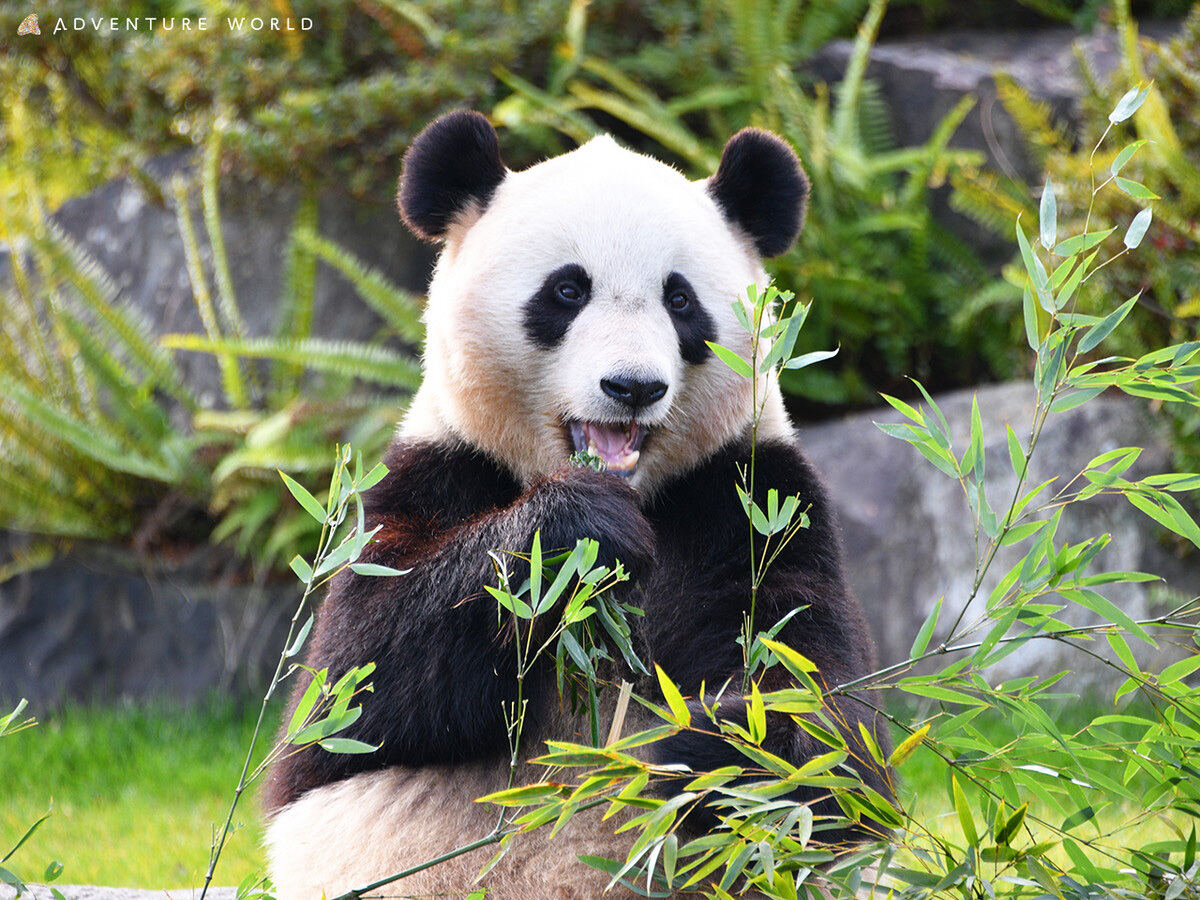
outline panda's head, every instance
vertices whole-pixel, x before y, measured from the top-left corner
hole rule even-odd
[[[425,378],[402,429],[414,437],[456,440],[483,449],[528,482],[562,467],[572,452],[588,448],[643,492],[694,466],[746,430],[752,415],[751,382],[730,370],[706,345],[711,340],[749,358],[751,341],[732,310],[751,284],[766,285],[761,259],[784,252],[794,241],[802,225],[808,185],[794,152],[774,134],[747,129],[730,138],[714,176],[693,182],[668,165],[620,147],[609,137],[599,137],[571,152],[514,173],[503,166],[494,129],[482,115],[460,110],[437,119],[420,134],[406,155],[398,198],[403,219],[418,236],[444,245],[429,290]],[[764,430],[788,428],[776,384],[764,384]]]

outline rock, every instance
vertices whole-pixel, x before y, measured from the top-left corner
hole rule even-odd
[[[283,644],[288,619],[299,596],[295,582],[286,579],[260,586],[242,580],[243,568],[219,550],[206,548],[177,559],[143,559],[122,548],[86,544],[56,559],[51,565],[0,583],[0,709],[8,709],[24,696],[40,714],[65,702],[135,700],[161,696],[189,702],[203,699],[214,691],[263,691]]]
[[[167,890],[161,889],[154,890],[82,885],[54,885],[66,900],[198,900],[200,893],[199,889],[184,888]],[[232,887],[213,887],[206,894],[206,900],[233,900],[236,896],[236,889]],[[23,896],[38,900],[54,900],[54,896],[46,885],[30,885],[30,891]],[[16,896],[13,888],[5,884],[0,884],[0,900],[12,900]]]
[[[155,202],[133,179],[117,179],[82,197],[67,201],[53,215],[54,221],[98,263],[118,287],[122,299],[141,314],[154,334],[203,333],[186,268],[175,212]],[[279,309],[284,256],[300,194],[298,190],[231,181],[223,186],[221,201],[222,227],[239,307],[251,337],[273,334]],[[381,271],[401,287],[423,295],[433,255],[404,229],[389,191],[377,201],[358,201],[332,188],[319,196],[319,232]],[[314,312],[315,334],[328,338],[373,339],[382,322],[341,275],[322,263],[318,271]],[[214,360],[207,354],[182,353],[177,356],[186,383],[213,403],[220,397],[219,378]],[[193,161],[187,153],[153,159],[146,168],[169,198],[171,178],[190,169]],[[191,197],[194,224],[206,266],[211,262],[198,195]],[[0,284],[9,280],[7,255],[0,252]]]
[[[969,510],[959,483],[942,474],[910,445],[883,433],[872,423],[902,421],[902,417],[889,408],[800,429],[802,446],[824,476],[841,520],[850,582],[868,612],[884,665],[906,659],[916,632],[940,596],[945,598],[941,622],[944,628],[972,589],[976,555]],[[1119,497],[1098,497],[1071,508],[1058,531],[1057,543],[1108,533],[1113,540],[1097,559],[1094,570],[1137,570],[1165,576],[1165,584],[1120,585],[1099,589],[1134,618],[1160,614],[1184,596],[1194,596],[1200,583],[1200,561],[1195,554],[1180,560],[1161,536],[1161,529]],[[1099,453],[1125,445],[1145,448],[1130,477],[1171,470],[1168,442],[1140,403],[1118,396],[1104,396],[1048,420],[1034,454],[1028,487],[1055,476],[1066,482]],[[957,392],[936,398],[951,425],[959,454],[968,444],[971,396],[977,394],[983,419],[991,505],[1006,510],[1017,484],[1008,459],[1006,426],[1010,424],[1023,442],[1027,439],[1035,397],[1030,384],[1014,383]],[[1052,673],[1062,668],[1088,669],[1091,676],[1101,674],[1081,656],[1052,641],[1033,641],[992,670],[1000,675]],[[991,589],[1024,551],[1010,546],[999,553],[971,610],[978,612]],[[1076,615],[1074,621],[1093,620]]]
[[[944,117],[968,93],[978,100],[949,143],[953,146],[983,151],[989,167],[1037,184],[1041,173],[1031,158],[1019,129],[998,100],[993,73],[999,70],[1008,73],[1033,96],[1048,103],[1055,118],[1068,127],[1075,123],[1076,103],[1084,91],[1072,48],[1077,44],[1101,77],[1107,77],[1120,63],[1119,41],[1113,29],[1101,28],[1084,37],[1069,27],[1030,30],[996,31],[957,30],[905,40],[881,42],[872,49],[867,74],[877,84],[890,112],[892,134],[898,147],[916,146],[928,140]],[[997,236],[948,208],[948,190],[942,189],[935,194],[938,218],[996,262],[1007,261],[1013,253],[1010,239]],[[832,83],[841,79],[854,47],[850,40],[834,40],[819,51],[811,67],[816,76]],[[1146,37],[1167,38],[1178,28],[1178,23],[1143,23],[1139,28]]]

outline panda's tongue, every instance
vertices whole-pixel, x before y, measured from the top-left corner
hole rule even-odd
[[[602,458],[609,469],[619,472],[632,470],[637,464],[640,454],[638,446],[640,443],[639,426],[632,423],[626,426],[587,422],[582,424],[584,445],[591,453]]]

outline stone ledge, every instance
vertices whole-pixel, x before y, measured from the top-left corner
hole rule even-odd
[[[196,900],[200,893],[198,888],[162,889],[139,889],[115,887],[82,885],[54,885],[66,900]],[[22,896],[33,900],[55,900],[50,887],[43,885],[30,885],[30,890]],[[205,900],[234,900],[237,890],[232,887],[215,887],[208,890]],[[0,900],[13,900],[16,891],[8,885],[0,884]]]

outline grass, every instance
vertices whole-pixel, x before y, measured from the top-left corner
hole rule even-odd
[[[60,882],[180,889],[201,883],[213,829],[224,817],[257,711],[252,704],[215,700],[187,710],[163,706],[68,709],[31,728],[0,740],[0,857],[8,850],[31,824],[52,805],[53,814],[13,859],[14,868],[28,879],[38,880],[50,860],[60,860],[65,867]],[[921,749],[901,768],[902,793],[932,831],[959,840],[962,834],[949,799],[944,766]],[[236,829],[224,852],[216,878],[217,884],[235,884],[263,867],[256,797],[250,795],[239,809]],[[1056,719],[1064,729],[1098,714],[1099,703],[1085,702],[1068,706]],[[1171,835],[1166,822],[1142,822],[1127,836],[1134,840]],[[1108,808],[1097,825],[1113,829],[1136,811]],[[1012,725],[998,718],[987,725],[978,720],[991,738],[1004,739]]]
[[[60,882],[160,888],[195,886],[203,881],[213,828],[224,819],[252,731],[255,711],[247,704],[215,700],[187,710],[160,705],[64,710],[33,727],[0,740],[0,768],[3,800],[0,807],[0,854],[6,853],[32,823],[52,807],[51,816],[13,858],[12,865],[26,878],[38,880],[52,859],[64,863]],[[245,797],[236,820],[241,826],[230,838],[218,869],[217,884],[234,884],[263,866],[256,797]]]

